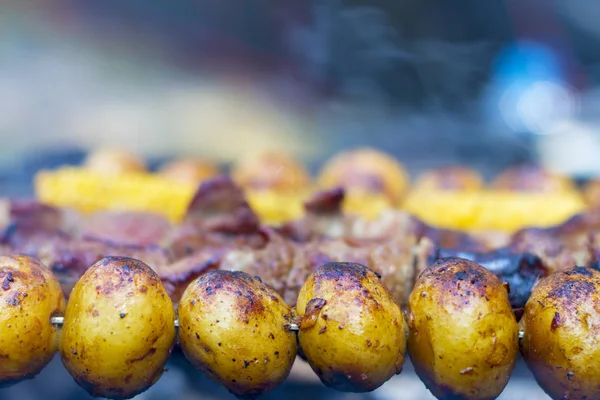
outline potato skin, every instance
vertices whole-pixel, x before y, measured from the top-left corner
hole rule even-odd
[[[52,316],[62,316],[66,306],[65,299],[60,285],[49,269],[36,259],[26,256],[2,256],[0,260],[0,386],[7,386],[36,375],[51,361],[58,348],[58,328],[49,322]]]
[[[436,262],[422,272],[418,279],[409,299],[408,323],[409,327],[408,350],[416,372],[427,387],[438,399],[494,399],[499,396],[508,382],[518,354],[518,325],[510,305],[507,291],[495,275],[476,263],[458,258],[445,258]]]
[[[576,267],[567,271],[556,273],[542,280],[534,289],[525,309],[521,322],[524,332],[524,336],[521,342],[521,351],[526,362],[538,383],[551,398],[564,400],[600,398],[600,363],[600,348],[598,344],[600,337],[600,272],[582,267]]]
[[[157,274],[141,261],[125,257],[106,257],[90,267],[75,286],[69,298],[60,343],[60,352],[64,365],[78,383],[94,396],[112,398],[130,398],[144,391],[157,381],[163,372],[163,368],[170,354],[175,338],[175,313],[173,305]]]
[[[403,365],[406,349],[407,327],[400,308],[386,288],[381,284],[378,276],[364,265],[353,263],[328,263],[317,268],[308,278],[300,291],[296,307],[297,315],[303,315],[299,333],[299,343],[310,365],[325,385],[342,391],[355,392],[369,392],[379,387],[395,374],[400,374]]]
[[[296,334],[288,329],[292,316],[291,309],[273,289],[246,273],[238,271],[213,270],[199,277],[187,287],[178,305],[179,321],[179,338],[183,352],[192,364],[240,398],[257,396],[270,391],[286,379],[291,369],[296,356]]]

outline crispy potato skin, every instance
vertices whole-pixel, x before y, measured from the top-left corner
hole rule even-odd
[[[94,396],[113,398],[130,398],[144,391],[157,381],[162,374],[164,365],[169,357],[175,338],[175,312],[172,302],[155,272],[141,261],[125,257],[106,257],[90,267],[74,287],[67,306],[60,344],[60,352],[64,365],[78,383]]]
[[[458,258],[446,258],[438,261],[422,272],[410,296],[408,317],[409,331],[408,349],[417,374],[438,399],[494,399],[499,396],[508,382],[518,354],[518,326],[510,305],[507,291],[495,275],[476,263]]]
[[[52,316],[61,316],[65,309],[66,303],[59,283],[50,270],[36,259],[26,256],[0,256],[0,386],[7,386],[37,375],[51,360],[58,348],[58,328],[49,322]]]
[[[179,331],[180,344],[186,356],[191,363],[214,380],[226,387],[230,392],[241,398],[247,397],[251,398],[270,391],[286,379],[291,369],[296,356],[296,334],[287,329],[292,317],[290,308],[274,290],[249,274],[239,271],[213,270],[198,278],[187,287],[179,303],[178,309],[180,326]]]
[[[317,268],[308,278],[299,293],[296,309],[297,315],[303,315],[299,333],[299,343],[310,365],[325,385],[339,390],[351,392],[367,392],[376,389],[394,375],[401,373],[406,350],[407,327],[400,308],[374,272],[362,265],[353,263],[328,263]]]
[[[527,304],[521,322],[525,333],[521,343],[521,351],[526,362],[541,387],[554,399],[571,400],[576,399],[600,399],[600,348],[598,344],[600,337],[600,273],[589,268],[576,267],[570,270],[553,274],[543,280],[535,287]]]

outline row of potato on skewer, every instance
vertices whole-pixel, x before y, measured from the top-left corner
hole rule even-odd
[[[269,151],[244,157],[233,164],[229,172],[238,185],[248,190],[270,190],[282,192],[302,191],[315,186],[321,189],[342,187],[349,192],[370,193],[383,195],[394,206],[400,204],[410,190],[436,190],[465,191],[480,190],[486,188],[503,191],[549,193],[557,193],[577,190],[575,183],[568,177],[540,166],[522,165],[509,168],[495,177],[488,185],[482,175],[474,169],[459,165],[448,165],[423,171],[411,183],[411,177],[404,165],[393,156],[383,151],[368,147],[363,147],[340,152],[329,159],[313,178],[302,163],[285,152]],[[110,174],[149,171],[143,159],[122,149],[103,149],[89,153],[82,166],[89,170]],[[208,160],[188,157],[176,159],[161,165],[155,173],[160,176],[176,181],[197,183],[223,173],[215,163]],[[585,193],[587,197],[597,197],[600,182],[591,182]]]
[[[60,285],[50,271],[36,259],[25,256],[0,257],[0,384],[9,385],[38,374],[58,350],[65,366],[77,382],[92,395],[111,398],[129,398],[149,388],[163,374],[163,369],[176,340],[191,363],[238,397],[253,398],[269,391],[287,379],[297,354],[306,360],[325,385],[342,391],[365,392],[374,390],[401,371],[407,349],[416,371],[429,390],[439,399],[493,399],[499,396],[508,382],[520,350],[538,382],[553,399],[591,399],[600,397],[600,370],[597,366],[600,332],[600,271],[579,267],[544,278],[534,289],[519,325],[508,300],[508,287],[493,274],[476,263],[458,258],[441,259],[422,272],[411,294],[405,314],[372,270],[355,263],[328,263],[317,268],[306,281],[293,308],[259,279],[243,272],[218,270],[208,272],[189,284],[176,309],[156,274],[141,261],[124,257],[107,257],[92,265],[73,288],[67,305]]]

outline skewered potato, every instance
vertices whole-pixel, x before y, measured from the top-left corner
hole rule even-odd
[[[600,272],[582,267],[576,267],[570,270],[554,274],[542,280],[535,288],[526,305],[522,321],[524,335],[521,345],[522,353],[527,364],[541,387],[554,399],[600,399],[600,363],[600,348],[597,344],[600,340]]]
[[[0,373],[0,385],[5,386],[15,383],[23,379],[30,378],[40,372],[51,360],[56,352],[58,344],[58,330],[50,322],[51,316],[60,316],[65,310],[65,300],[59,283],[49,270],[37,260],[26,256],[2,256],[0,260],[0,305]]]
[[[177,182],[198,184],[203,181],[219,174],[219,169],[213,164],[207,161],[198,160],[190,158],[185,158],[172,161],[164,165],[159,169],[158,174],[161,176]]]
[[[482,176],[476,171],[472,169],[460,166],[449,166],[426,171],[419,176],[416,181],[413,188],[414,190],[427,191],[450,190],[454,191],[469,190],[477,190],[482,189],[484,184]]]
[[[483,267],[473,262],[457,258],[447,258],[435,262],[421,274],[409,298],[409,334],[408,349],[417,374],[433,394],[439,399],[493,399],[499,396],[508,382],[518,354],[518,326],[510,305],[507,291],[496,277]]]
[[[400,374],[403,365],[406,348],[406,334],[407,328],[400,308],[374,272],[362,265],[353,263],[328,263],[316,269],[309,277],[301,289],[297,300],[296,311],[298,315],[303,315],[300,326],[299,339],[300,346],[310,365],[325,385],[339,390],[353,392],[369,392],[379,387],[395,374]]]
[[[276,192],[296,191],[305,189],[310,183],[310,178],[308,173],[302,164],[290,156],[279,152],[266,152],[256,156],[250,156],[242,160],[234,166],[231,173],[234,180],[242,187],[246,189],[257,190],[272,190]]]
[[[87,170],[113,175],[128,172],[144,172],[146,169],[144,162],[134,154],[123,149],[100,149],[89,154],[84,161],[84,166]]]
[[[156,273],[141,261],[125,257],[106,257],[90,267],[74,287],[67,306],[60,344],[60,352],[64,365],[78,383],[94,396],[113,398],[130,398],[150,387],[160,377],[173,345],[175,336],[175,314],[173,305]]]
[[[396,160],[388,154],[369,148],[362,148],[350,151],[343,152],[332,158],[321,170],[319,178],[319,185],[324,188],[344,187],[350,196],[372,193],[385,194],[392,204],[397,204],[404,197],[409,185],[409,177],[403,166]]]
[[[296,334],[287,329],[291,321],[291,309],[276,292],[258,279],[240,271],[229,271],[218,270],[209,272],[190,284],[185,291],[178,306],[180,328],[179,336],[183,352],[192,364],[239,397],[253,397],[268,392],[284,381],[289,374],[296,355]]]
[[[600,207],[600,178],[596,178],[589,181],[585,186],[583,190],[583,196],[586,202],[590,208],[596,209]]]
[[[554,193],[571,192],[576,191],[575,184],[570,178],[535,165],[530,165],[525,164],[511,167],[498,175],[491,185],[492,189],[523,192]]]

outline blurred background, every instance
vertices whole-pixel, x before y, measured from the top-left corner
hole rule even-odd
[[[476,167],[487,177],[516,162],[537,161],[550,168],[583,178],[600,174],[600,25],[600,3],[593,0],[229,0],[174,0],[167,2],[132,0],[3,0],[0,4],[0,179],[3,195],[29,195],[31,176],[38,168],[78,162],[89,149],[122,146],[155,160],[194,154],[226,164],[247,154],[277,147],[299,158],[313,169],[338,150],[367,144],[386,149],[414,172],[452,162]],[[22,384],[0,394],[32,399],[49,390],[75,389],[63,370],[45,373],[34,382]],[[179,390],[184,375],[175,368],[170,381],[151,390]],[[420,381],[413,381],[422,390],[412,397],[402,397],[388,385],[378,393],[389,398],[428,398]],[[505,394],[507,398],[535,398],[523,388]],[[84,396],[76,390],[73,398]]]
[[[341,148],[367,144],[384,147],[414,171],[456,161],[471,165],[491,175],[512,162],[535,160],[569,174],[586,176],[599,173],[597,120],[600,50],[600,29],[596,25],[600,5],[591,0],[426,0],[378,1],[350,0],[255,0],[251,1],[175,0],[170,2],[66,0],[3,0],[0,9],[0,168],[14,170],[26,156],[69,151],[73,158],[78,151],[103,146],[129,147],[151,158],[198,155],[226,163],[248,153],[279,147],[313,166]]]

